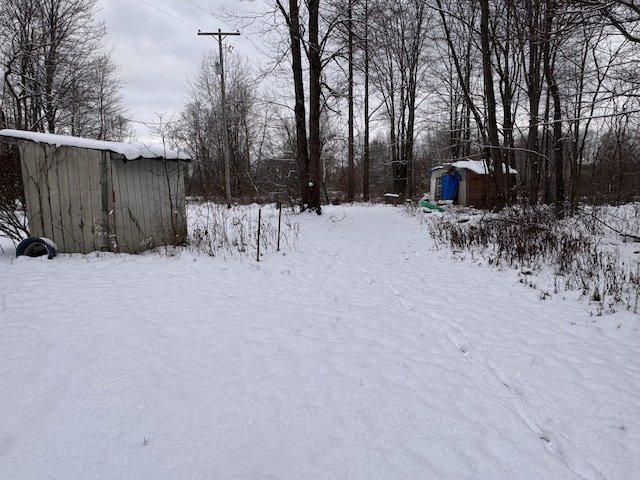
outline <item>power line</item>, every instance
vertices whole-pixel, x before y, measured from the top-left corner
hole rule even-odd
[[[146,0],[139,0],[143,3],[170,17],[188,26],[197,30],[198,30],[198,27],[197,27],[183,19],[152,4]]]
[[[192,0],[188,0],[186,1],[195,7],[211,16],[216,18],[218,21],[222,21],[223,24],[224,22],[227,26],[231,27],[233,27],[223,20],[222,20],[215,15],[213,11],[208,10],[200,5],[196,3]]]
[[[203,7],[197,4],[192,0],[187,0],[188,2],[197,8],[208,14],[213,16],[213,14],[212,12],[207,10]]]
[[[208,10],[195,2],[194,0],[188,0],[186,1],[195,7],[220,21],[228,26],[232,28],[237,28],[232,25],[216,16],[213,11]],[[250,37],[244,36],[245,40],[252,44],[259,53],[262,48],[256,44]]]

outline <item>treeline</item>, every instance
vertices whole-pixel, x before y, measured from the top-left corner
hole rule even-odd
[[[122,83],[117,74],[117,68],[104,44],[105,26],[95,19],[96,0],[3,0],[0,10],[0,69],[3,79],[0,106],[6,116],[6,125],[17,129],[53,133],[61,133],[98,139],[123,140],[129,136],[125,107],[120,94]]]
[[[275,0],[264,2],[257,13],[236,12],[247,21],[246,34],[259,34],[271,62],[258,66],[236,50],[224,49],[227,127],[224,132],[217,51],[203,59],[198,76],[191,79],[183,111],[155,131],[172,145],[189,151],[194,161],[187,182],[191,196],[225,199],[224,136],[228,137],[231,198],[238,202],[286,200],[320,211],[320,203],[372,199],[390,191],[414,199],[428,190],[430,167],[461,158],[483,159],[489,167],[501,202],[555,203],[563,213],[581,202],[627,202],[640,197],[638,52],[640,41],[640,6],[621,0],[402,0]],[[104,27],[95,20],[95,0],[6,0],[0,7],[0,69],[4,75],[1,103],[9,127],[117,140],[127,139],[131,133],[120,95],[122,84],[109,53],[103,49]],[[503,173],[508,164],[519,172],[515,182]]]
[[[270,70],[279,74],[275,86],[258,88],[258,71],[237,57],[228,81],[232,86],[226,106],[233,119],[229,127],[233,148],[233,196],[240,197],[277,192],[296,198],[300,196],[299,171],[318,171],[323,201],[365,199],[390,191],[415,198],[428,189],[430,167],[461,158],[484,159],[493,173],[494,183],[502,202],[556,203],[560,212],[581,202],[627,202],[640,197],[640,166],[637,141],[639,126],[638,54],[640,7],[625,1],[555,0],[457,1],[441,0],[366,0],[303,2],[276,0],[262,32],[275,59]],[[188,104],[186,138],[199,139],[198,148],[193,148],[196,170],[208,173],[196,175],[193,190],[203,194],[220,190],[220,108],[213,57],[205,61]],[[517,182],[502,173],[508,165],[518,170]],[[310,135],[314,124],[321,135]],[[320,62],[314,61],[313,54],[319,52]],[[311,88],[319,80],[321,89]]]

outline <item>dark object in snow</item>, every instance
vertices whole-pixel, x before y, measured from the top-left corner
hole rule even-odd
[[[57,252],[56,244],[50,239],[43,237],[29,237],[21,242],[16,249],[16,257],[23,255],[30,257],[37,257],[47,255],[49,259],[51,259],[56,256]]]
[[[385,193],[384,196],[385,201],[387,204],[391,204],[395,206],[402,203],[402,196],[401,194],[391,193]]]
[[[421,208],[425,208],[431,210],[436,210],[442,212],[444,212],[444,208],[441,207],[434,204],[430,202],[430,199],[429,194],[425,194],[419,201],[419,205]]]

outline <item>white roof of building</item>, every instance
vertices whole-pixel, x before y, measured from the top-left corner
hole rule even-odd
[[[485,161],[480,160],[459,160],[445,165],[451,166],[457,169],[466,169],[480,175],[484,175],[488,174]],[[509,167],[509,173],[514,174],[519,173],[514,169]],[[431,170],[442,168],[445,166],[438,166]]]
[[[467,169],[477,174],[487,174],[488,172],[486,167],[486,163],[484,161],[472,160],[459,160],[452,163],[452,167],[453,166],[458,169]]]
[[[184,153],[166,149],[161,145],[137,145],[129,143],[123,143],[107,141],[103,141],[71,136],[8,129],[0,130],[0,137],[7,137],[17,139],[22,139],[45,144],[54,145],[58,147],[63,146],[67,146],[112,152],[124,156],[127,160],[148,159],[157,159],[164,158],[168,160],[179,160],[190,161],[189,157]]]

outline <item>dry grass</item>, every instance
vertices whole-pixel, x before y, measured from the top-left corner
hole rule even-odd
[[[549,206],[513,207],[494,213],[452,208],[443,214],[426,215],[416,208],[412,213],[421,216],[438,247],[449,247],[453,252],[470,254],[474,258],[484,258],[490,265],[520,269],[522,282],[537,288],[530,274],[551,268],[554,278],[554,293],[563,290],[578,290],[598,307],[597,314],[624,308],[638,312],[638,300],[640,293],[640,243],[629,243],[640,238],[640,204],[620,207],[586,207],[570,218],[557,219]]]

